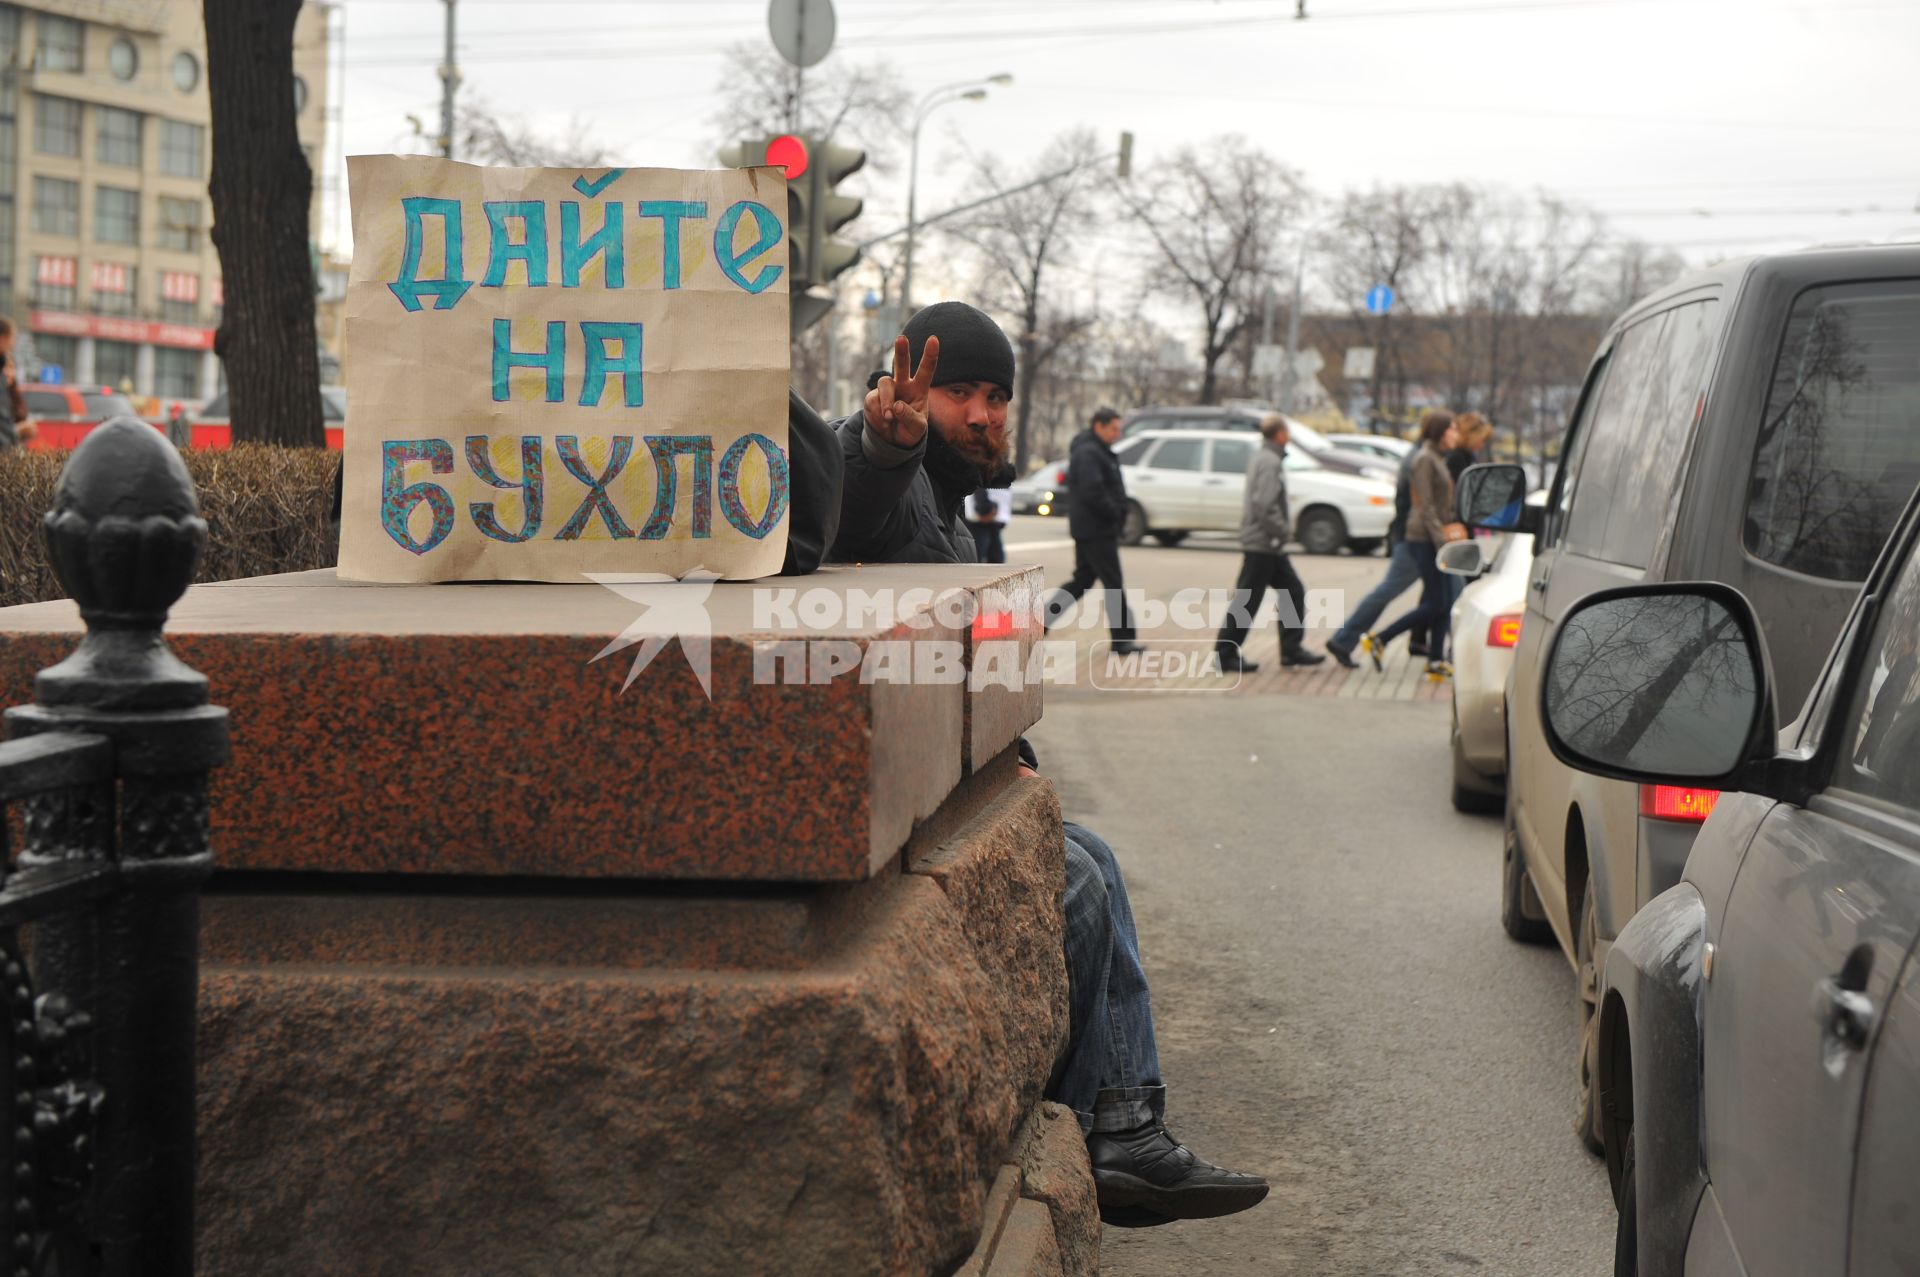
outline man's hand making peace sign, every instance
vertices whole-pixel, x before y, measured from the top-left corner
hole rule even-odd
[[[939,339],[930,335],[926,340],[918,369],[909,372],[911,348],[908,337],[902,335],[896,338],[892,376],[882,376],[865,398],[864,412],[866,424],[890,444],[903,449],[916,448],[928,429],[929,394],[938,360]]]

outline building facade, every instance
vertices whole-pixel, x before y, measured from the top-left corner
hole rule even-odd
[[[23,362],[29,377],[106,385],[155,398],[204,398],[216,392],[221,377],[212,346],[223,303],[219,258],[210,239],[212,216],[208,193],[212,142],[201,0],[45,0],[41,3],[0,3],[0,309],[24,329]],[[309,225],[319,226],[325,134],[329,21],[325,5],[306,5],[295,35],[295,93],[300,141],[316,173]]]

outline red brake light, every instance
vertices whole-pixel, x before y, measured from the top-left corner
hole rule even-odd
[[[1639,814],[1655,819],[1695,823],[1704,822],[1717,804],[1721,791],[1712,789],[1665,785],[1643,785],[1639,789]]]
[[[1510,649],[1516,647],[1520,636],[1523,616],[1517,613],[1495,616],[1490,623],[1486,640],[1489,647]]]

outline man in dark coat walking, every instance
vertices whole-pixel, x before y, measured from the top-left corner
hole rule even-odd
[[[1150,996],[1126,885],[1112,850],[1093,830],[1065,821],[1064,945],[1069,997],[1069,1041],[1045,1094],[1075,1111],[1085,1134],[1103,1220],[1132,1228],[1228,1214],[1252,1208],[1269,1193],[1265,1179],[1212,1166],[1175,1140],[1164,1124],[1165,1088],[1160,1075]],[[987,315],[963,303],[945,302],[918,311],[895,344],[892,375],[875,376],[862,410],[835,424],[846,468],[840,521],[830,558],[842,562],[973,562],[976,549],[961,509],[969,494],[1007,471],[1006,417],[1015,379],[1012,343]],[[1038,766],[1030,744],[1020,741],[1023,774]]]
[[[1273,412],[1262,418],[1259,428],[1265,442],[1247,471],[1240,543],[1244,555],[1228,617],[1215,644],[1222,672],[1253,671],[1258,665],[1243,658],[1241,646],[1268,589],[1274,589],[1280,596],[1281,665],[1289,667],[1319,665],[1326,657],[1303,646],[1305,588],[1284,549],[1293,535],[1283,462],[1289,439],[1285,417]]]
[[[1105,406],[1094,413],[1088,428],[1074,439],[1069,454],[1069,530],[1075,545],[1075,572],[1049,602],[1046,615],[1049,627],[1096,583],[1104,587],[1113,653],[1124,654],[1140,650],[1125,600],[1119,546],[1128,507],[1123,471],[1111,447],[1121,437],[1121,414]]]

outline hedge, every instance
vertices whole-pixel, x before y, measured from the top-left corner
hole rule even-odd
[[[196,580],[206,582],[333,566],[337,557],[337,532],[329,519],[339,452],[251,444],[218,451],[190,451],[181,453],[197,489],[202,513],[209,526],[209,540]],[[0,606],[62,598],[66,595],[50,569],[41,528],[42,517],[51,508],[55,480],[70,453],[12,448],[0,452]]]

